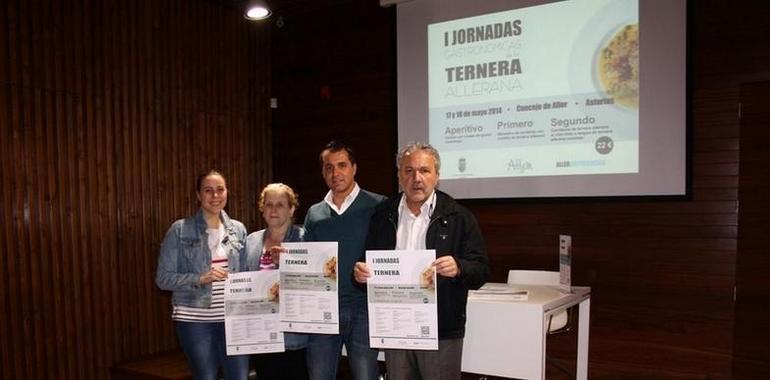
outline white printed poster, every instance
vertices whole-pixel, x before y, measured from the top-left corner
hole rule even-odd
[[[287,249],[280,255],[281,280],[280,299],[280,316],[281,330],[285,332],[327,334],[339,334],[338,285],[337,277],[338,266],[337,262],[338,246],[337,242],[302,242],[300,243],[282,243],[282,247]]]
[[[225,283],[225,324],[227,355],[238,355],[259,353],[284,352],[284,341],[283,334],[279,329],[279,270],[261,271],[230,273]]]
[[[436,257],[434,250],[402,250],[400,251],[366,251],[366,262],[371,273],[367,283],[370,344],[371,348],[424,350],[438,350],[436,275],[433,263]]]

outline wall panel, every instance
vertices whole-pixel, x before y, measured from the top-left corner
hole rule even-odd
[[[735,378],[770,378],[770,351],[766,348],[770,340],[770,332],[760,327],[770,318],[766,305],[770,302],[770,292],[767,288],[767,274],[770,269],[770,255],[767,248],[770,244],[768,233],[770,226],[770,170],[767,166],[767,161],[770,154],[768,123],[770,116],[770,81],[742,85],[740,89],[741,109],[741,162],[739,235],[738,254],[736,269],[736,291],[734,357],[733,367]]]
[[[227,2],[186,0],[113,2],[89,0],[35,1],[11,0],[0,3],[0,158],[4,188],[0,210],[0,266],[2,351],[0,377],[10,379],[105,379],[116,362],[175,348],[177,344],[170,319],[169,295],[157,289],[153,281],[159,245],[170,223],[198,209],[193,187],[195,175],[207,169],[218,168],[228,177],[230,193],[228,212],[254,230],[260,223],[253,196],[272,177],[266,91],[254,90],[269,84],[270,28],[246,22],[236,8]]]

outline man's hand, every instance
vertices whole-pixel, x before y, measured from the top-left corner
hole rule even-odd
[[[363,262],[356,262],[353,270],[354,278],[357,282],[362,283],[366,283],[371,274],[367,264]]]
[[[442,256],[436,259],[433,263],[436,269],[437,274],[445,277],[454,278],[460,274],[460,269],[455,260],[453,256],[449,255],[445,255],[447,256]]]

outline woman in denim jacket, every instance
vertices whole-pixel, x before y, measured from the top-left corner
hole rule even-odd
[[[246,379],[248,375],[248,355],[226,356],[224,317],[224,281],[230,272],[242,271],[241,261],[245,254],[245,243],[246,229],[242,223],[230,218],[224,211],[227,201],[226,179],[217,171],[211,171],[197,178],[197,195],[201,209],[193,216],[173,222],[162,242],[155,281],[160,289],[172,291],[172,316],[180,343],[195,379],[215,380],[221,367],[226,379]]]
[[[274,183],[266,186],[262,191],[259,198],[259,208],[268,228],[250,234],[246,241],[246,269],[253,271],[278,269],[279,258],[282,250],[281,242],[298,242],[303,240],[304,228],[292,224],[292,217],[298,205],[298,197],[290,187],[281,183]],[[254,359],[259,380],[284,379],[300,380],[308,378],[305,354],[308,338],[306,334],[284,333],[285,352],[281,353],[255,354]]]

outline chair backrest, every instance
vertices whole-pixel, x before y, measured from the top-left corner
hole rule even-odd
[[[512,284],[548,285],[559,285],[559,280],[560,276],[558,271],[523,270],[509,270],[507,283]]]

